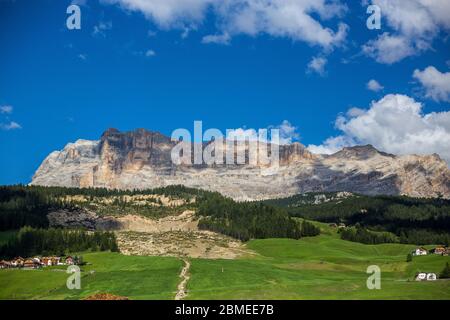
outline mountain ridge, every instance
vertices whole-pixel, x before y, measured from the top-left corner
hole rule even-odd
[[[69,143],[60,151],[54,151],[43,161],[33,177],[31,185],[78,187],[100,187],[124,189],[144,189],[176,184],[219,192],[236,200],[261,200],[308,192],[346,191],[371,195],[398,195],[403,194],[418,197],[441,197],[450,198],[450,171],[447,164],[436,154],[423,156],[417,155],[408,155],[398,156],[380,151],[370,145],[347,147],[331,155],[318,155],[310,153],[303,145],[297,142],[289,145],[279,145],[280,165],[277,171],[259,163],[255,165],[246,164],[208,165],[173,164],[171,160],[171,150],[177,143],[159,132],[142,129],[124,132],[111,128],[104,132],[99,140],[78,140],[74,143]],[[243,146],[247,161],[249,144]]]

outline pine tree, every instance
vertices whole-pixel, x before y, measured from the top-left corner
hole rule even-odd
[[[410,252],[407,256],[406,262],[411,262],[413,258],[412,254]]]
[[[447,261],[446,265],[440,274],[440,278],[450,278],[450,266],[448,262]]]

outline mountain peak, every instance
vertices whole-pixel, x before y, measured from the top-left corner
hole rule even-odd
[[[333,157],[356,158],[357,158],[361,160],[368,159],[375,156],[379,155],[387,157],[395,158],[395,155],[387,153],[380,151],[370,144],[366,144],[368,145],[357,146],[345,147],[340,151],[332,155]]]

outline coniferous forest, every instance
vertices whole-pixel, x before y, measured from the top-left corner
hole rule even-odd
[[[351,227],[341,232],[341,237],[346,240],[372,244],[392,242],[415,244],[441,244],[448,245],[450,241],[450,200],[444,199],[422,199],[403,196],[377,196],[353,195],[347,198],[319,203],[305,201],[305,199],[314,199],[314,194],[307,195],[297,195],[289,198],[270,200],[263,202],[285,209],[289,215],[329,223],[343,223]]]
[[[199,223],[199,228],[214,231],[228,235],[243,241],[247,241],[253,238],[289,238],[298,239],[305,236],[314,236],[319,234],[320,230],[312,224],[305,221],[301,223],[290,217],[285,210],[261,203],[239,203],[218,194],[210,194],[199,202],[198,214],[203,217]]]
[[[100,232],[102,231],[88,232],[83,230],[57,229],[52,228],[46,229],[36,229],[29,227],[22,227],[15,238],[0,247],[0,257],[7,259],[17,256],[29,257],[36,255],[63,255],[75,252],[90,251],[118,251],[118,249],[115,236],[113,232]]]

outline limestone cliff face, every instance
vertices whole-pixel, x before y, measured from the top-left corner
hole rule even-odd
[[[298,143],[280,146],[280,167],[276,170],[264,165],[248,165],[248,146],[244,146],[247,165],[174,165],[171,160],[171,151],[176,143],[160,133],[140,129],[130,132],[120,132],[115,129],[108,129],[98,141],[79,140],[74,143],[70,143],[62,150],[51,153],[44,161],[36,172],[31,183],[36,185],[83,187],[100,187],[130,189],[152,188],[169,185],[178,184],[220,192],[237,200],[251,200],[282,197],[304,192],[345,191],[372,195],[379,194],[395,195],[402,194],[420,197],[430,197],[443,196],[450,199],[450,171],[446,162],[440,159],[438,155],[420,156],[415,155],[397,156],[381,152],[369,145],[346,148],[330,156],[313,155]]]

